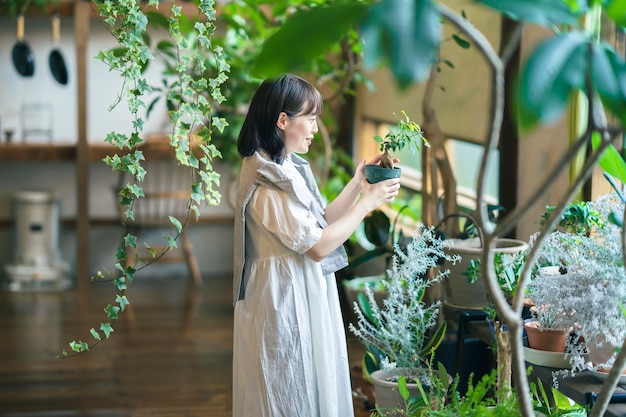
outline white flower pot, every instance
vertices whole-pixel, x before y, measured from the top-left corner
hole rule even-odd
[[[450,275],[444,281],[446,303],[453,306],[468,309],[480,310],[489,305],[487,297],[487,290],[482,277],[479,277],[477,281],[473,283],[468,283],[467,271],[472,259],[480,259],[482,252],[482,246],[479,238],[472,238],[468,239],[451,239],[454,245],[450,250],[450,254],[457,254],[461,256],[462,260],[454,265],[446,262],[443,267],[450,270]],[[517,239],[501,238],[496,241],[495,251],[504,253],[512,256],[518,253],[526,250],[528,246],[526,242]]]
[[[400,367],[392,372],[383,370],[377,370],[370,374],[371,379],[374,386],[376,399],[376,405],[384,412],[393,409],[404,409],[404,400],[398,390],[398,383],[392,380],[396,376],[405,374]],[[407,376],[407,386],[411,397],[420,395],[417,383],[411,383]]]

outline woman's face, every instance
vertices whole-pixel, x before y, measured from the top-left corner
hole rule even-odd
[[[281,112],[278,120],[277,125],[283,132],[283,137],[288,155],[293,152],[301,154],[307,153],[313,139],[314,135],[318,130],[317,121],[317,117],[314,115],[300,115],[290,118],[283,112]]]

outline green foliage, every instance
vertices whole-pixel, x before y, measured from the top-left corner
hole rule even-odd
[[[374,247],[356,256],[350,258],[348,272],[368,262],[383,256],[385,257],[385,269],[388,268],[392,257],[395,251],[396,246],[404,250],[409,241],[409,237],[405,236],[397,225],[403,215],[410,212],[410,205],[403,205],[397,212],[392,224],[386,213],[378,209],[371,212],[365,217],[362,223],[364,237],[357,237],[357,242],[364,248]]]
[[[519,252],[512,255],[501,252],[496,252],[494,258],[494,268],[500,289],[506,294],[511,296],[515,295],[522,271],[525,265],[526,252]],[[469,264],[468,269],[464,274],[468,276],[468,282],[473,283],[477,281],[480,276],[480,259],[472,259]]]
[[[622,229],[608,220],[614,212],[624,213],[624,202],[615,192],[599,197],[588,203],[588,212],[597,214],[598,220],[590,234],[585,228],[571,228],[572,232],[557,229],[547,234],[537,252],[536,272],[528,286],[527,294],[533,301],[539,311],[548,311],[555,319],[555,326],[562,329],[575,329],[577,335],[589,344],[599,343],[601,345],[607,343],[613,346],[621,346],[626,332],[626,323],[619,305],[626,297],[626,272],[623,264]],[[566,347],[573,370],[577,372],[586,369],[585,345],[578,342],[579,338],[568,338]],[[531,237],[529,244],[531,248],[536,245],[537,233]]]
[[[566,233],[579,234],[584,234],[589,235],[592,231],[594,227],[604,227],[604,221],[602,220],[598,211],[592,209],[589,202],[583,201],[571,203],[561,215],[557,226],[560,230]],[[542,214],[542,218],[540,224],[543,227],[546,221],[553,212],[556,206],[547,206],[546,211]]]
[[[583,91],[589,96],[597,93],[603,105],[624,124],[626,114],[626,89],[621,87],[626,75],[626,63],[610,45],[599,43],[591,36],[579,30],[582,15],[590,11],[590,3],[580,0],[478,0],[485,6],[491,8],[512,19],[562,29],[540,43],[531,53],[522,70],[516,90],[516,118],[521,128],[530,129],[540,123],[546,124],[563,114],[574,91]],[[414,0],[408,1],[386,0],[381,2],[367,1],[369,11],[365,16],[355,15],[349,18],[350,23],[359,28],[362,34],[364,63],[369,67],[382,64],[388,65],[399,85],[403,87],[424,79],[436,58],[441,39],[441,26],[444,5],[432,0]],[[309,62],[320,55],[319,45],[313,42],[310,30],[291,26],[289,31],[278,30],[273,36],[273,41],[264,44],[262,55],[279,56],[283,53],[274,46],[290,42],[297,46],[301,62]],[[602,6],[607,15],[620,25],[624,22],[621,3],[617,1],[591,2],[594,7]],[[613,163],[624,175],[617,178],[626,182],[626,163],[613,151],[610,156],[605,155],[605,164]],[[286,62],[279,67],[275,66],[263,68],[259,65],[257,70],[265,73],[291,71],[290,63]],[[328,32],[334,34],[336,43],[346,36],[345,32],[333,29]],[[315,13],[312,8],[307,13]],[[610,144],[607,149],[615,149]]]
[[[530,382],[530,389],[534,406],[534,410],[541,413],[547,417],[562,417],[566,416],[571,417],[586,417],[588,409],[575,403],[571,403],[569,398],[554,387],[550,387],[551,401],[542,383],[541,379],[537,379],[537,382]]]
[[[428,369],[429,375],[427,386],[421,380],[410,381],[417,384],[420,396],[411,397],[406,385],[407,381],[404,376],[400,376],[398,390],[404,402],[404,407],[400,409],[384,410],[377,408],[372,417],[381,417],[391,415],[409,417],[475,417],[491,416],[504,417],[519,417],[519,407],[517,398],[513,389],[506,386],[504,392],[497,392],[497,370],[493,370],[474,383],[472,374],[469,378],[467,393],[461,397],[458,392],[458,374],[451,382],[445,367],[439,362],[436,372],[430,365]]]
[[[351,3],[339,3],[332,6],[320,5],[309,10],[303,9],[293,14],[282,26],[280,36],[270,36],[266,41],[263,49],[257,58],[252,73],[262,78],[281,72],[283,68],[288,68],[292,71],[304,70],[309,64],[312,56],[323,56],[337,40],[342,38],[353,27],[353,23],[360,20],[366,16],[368,10],[364,3],[353,2]],[[301,49],[295,40],[304,31],[316,36],[311,36],[306,49]],[[320,30],[320,23],[323,22],[324,30]]]
[[[14,16],[20,13],[24,13],[31,5],[43,11],[46,10],[46,6],[58,4],[58,0],[0,0],[0,12],[6,11],[9,15]]]
[[[181,7],[173,3],[168,17],[161,16],[159,21],[168,28],[172,40],[169,51],[176,65],[171,68],[176,80],[168,88],[168,100],[172,105],[170,115],[173,125],[170,135],[170,146],[178,164],[189,167],[191,197],[188,205],[189,211],[184,221],[170,216],[170,221],[179,235],[164,237],[166,249],[158,255],[150,249],[155,260],[164,255],[166,251],[176,247],[176,240],[194,212],[197,218],[199,204],[218,204],[221,198],[216,188],[219,183],[219,175],[213,171],[212,160],[221,155],[210,139],[214,129],[222,130],[228,123],[217,115],[205,120],[204,115],[213,113],[213,105],[222,103],[225,99],[219,87],[228,79],[229,64],[224,60],[223,48],[211,43],[211,38],[215,30],[215,4],[213,0],[201,0],[196,3],[200,13],[205,18],[196,20],[191,26],[194,36],[184,37],[182,29],[189,29],[190,23],[181,13]],[[99,52],[96,57],[105,63],[111,71],[118,71],[123,80],[123,86],[111,108],[125,101],[133,119],[130,133],[109,132],[104,140],[123,151],[123,155],[109,155],[103,160],[113,171],[129,173],[134,179],[120,191],[120,205],[125,215],[123,223],[127,228],[135,219],[133,205],[136,199],[145,197],[141,185],[148,172],[141,166],[144,156],[137,147],[142,141],[143,118],[142,113],[147,108],[144,97],[153,91],[143,75],[148,63],[155,58],[149,48],[147,30],[148,18],[136,1],[113,2],[102,0],[92,0],[102,18],[119,44],[117,48]],[[137,248],[137,237],[125,231],[122,247],[116,250],[116,270],[121,274],[110,278],[116,289],[115,305],[110,304],[104,309],[108,321],[100,324],[99,331],[92,328],[90,332],[96,344],[112,333],[114,324],[129,303],[125,293],[137,270],[132,266],[128,266],[127,248]],[[190,75],[188,67],[205,68],[208,59],[215,70],[210,74],[195,78]],[[72,350],[79,353],[89,349],[89,343],[80,341],[69,343]],[[199,158],[192,152],[191,143],[194,138],[198,139],[201,153]],[[159,0],[150,0],[147,6],[158,6]],[[105,275],[99,271],[96,279],[104,279]]]
[[[388,295],[383,301],[383,308],[379,307],[370,288],[366,286],[365,295],[360,294],[359,302],[354,306],[357,317],[357,325],[350,323],[349,328],[364,344],[382,369],[407,368],[415,370],[423,366],[423,362],[440,343],[445,333],[445,325],[436,329],[439,306],[439,302],[428,305],[422,300],[427,289],[446,277],[450,271],[440,271],[435,269],[442,258],[454,263],[460,258],[447,253],[448,245],[434,236],[434,228],[419,227],[403,252],[396,246],[392,267],[388,273],[388,280],[384,281]]]
[[[429,144],[427,140],[424,136],[420,126],[407,115],[405,111],[402,111],[402,118],[400,118],[394,113],[397,120],[397,126],[394,128],[390,128],[384,138],[378,136],[374,136],[374,141],[381,143],[380,148],[380,152],[395,152],[403,150],[405,147],[415,152],[420,150],[420,144],[424,143],[424,146],[429,147]]]

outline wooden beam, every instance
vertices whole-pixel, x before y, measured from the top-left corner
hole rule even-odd
[[[77,126],[76,173],[77,209],[77,248],[76,271],[76,284],[79,290],[89,283],[89,261],[90,257],[89,238],[89,150],[87,135],[87,62],[88,42],[92,10],[89,3],[85,1],[77,1],[75,5],[74,16],[76,48],[77,96]]]

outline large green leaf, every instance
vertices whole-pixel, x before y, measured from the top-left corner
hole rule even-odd
[[[427,343],[420,352],[420,355],[424,358],[430,357],[431,353],[439,347],[443,340],[445,336],[447,328],[447,323],[443,322],[437,329],[433,335],[429,338]]]
[[[375,327],[379,328],[381,325],[377,318],[374,314],[371,305],[367,296],[363,293],[358,293],[357,297],[357,301],[360,308],[364,315]]]
[[[374,210],[367,215],[364,220],[364,232],[368,240],[377,247],[385,245],[389,239],[391,223],[389,218],[382,210]]]
[[[605,9],[608,16],[618,25],[623,27],[626,26],[626,0],[610,0],[608,4],[606,5]]]
[[[599,161],[599,166],[607,173],[616,178],[621,182],[626,183],[626,164],[619,151],[614,146],[610,145],[604,152]],[[601,140],[599,133],[593,131],[592,138],[592,145],[594,150],[596,150],[600,144]]]
[[[591,59],[591,75],[593,84],[601,99],[606,108],[610,110],[613,114],[621,120],[623,125],[626,121],[626,65],[623,58],[616,53],[611,46],[605,43],[602,43],[597,45],[593,44]]]
[[[589,37],[579,32],[571,32],[551,37],[538,46],[529,57],[523,70],[517,90],[520,127],[529,129],[538,123],[547,124],[557,119],[565,110],[572,92],[583,87],[589,67],[589,45],[591,41]]]
[[[383,0],[372,7],[368,16],[361,28],[362,38],[364,42],[364,67],[373,68],[381,63],[388,64],[398,83],[401,87],[405,87],[415,81],[423,80],[428,74],[430,67],[435,63],[442,34],[441,27],[441,17],[431,0]]]
[[[558,0],[475,0],[500,12],[511,19],[520,21],[531,22],[540,25],[556,25],[560,24],[577,25],[579,22],[579,17],[587,11],[588,8],[586,0],[572,0],[568,1]]]
[[[371,373],[379,369],[379,364],[377,359],[372,352],[366,350],[362,358],[361,365],[363,378],[368,382],[372,382],[370,377]]]
[[[351,3],[317,7],[297,12],[287,20],[283,26],[266,40],[252,70],[253,76],[266,77],[301,69],[329,50],[331,46],[345,37],[349,30],[363,20],[366,15],[368,6],[362,3],[352,2]]]

